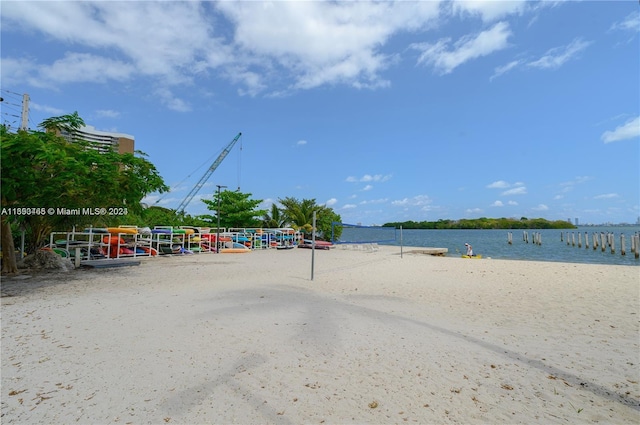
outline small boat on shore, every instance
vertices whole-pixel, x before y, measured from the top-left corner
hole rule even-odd
[[[333,247],[333,244],[330,242],[318,240],[314,241],[308,239],[304,239],[302,244],[297,245],[300,248],[305,248],[310,249],[315,247],[315,249],[320,249],[327,250]]]

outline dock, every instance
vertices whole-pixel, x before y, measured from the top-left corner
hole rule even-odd
[[[407,251],[406,252],[406,253],[411,254],[419,254],[437,256],[445,256],[448,252],[448,248],[444,248],[426,247],[427,248],[414,249]]]

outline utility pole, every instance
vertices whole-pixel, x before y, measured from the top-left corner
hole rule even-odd
[[[21,123],[20,129],[24,131],[28,130],[28,126],[29,104],[29,95],[25,93],[23,96],[22,106]]]
[[[227,188],[227,186],[221,185],[216,185],[217,189],[217,213],[216,211],[217,219],[217,226],[216,233],[217,231],[216,240],[216,253],[220,253],[220,200],[221,202],[220,196],[220,192],[221,188]]]

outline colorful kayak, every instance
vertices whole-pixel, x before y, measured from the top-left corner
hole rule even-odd
[[[132,228],[111,227],[107,228],[107,231],[112,234],[121,234],[119,233],[126,234],[136,234],[138,233],[137,229],[133,228]]]
[[[463,258],[472,259],[481,259],[482,257],[482,255],[475,255],[471,256],[465,255],[460,256]]]

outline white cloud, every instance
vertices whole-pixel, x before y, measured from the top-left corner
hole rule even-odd
[[[265,209],[270,210],[273,204],[276,204],[277,206],[277,201],[271,198],[266,198],[260,203],[259,208],[261,209]]]
[[[391,179],[391,175],[384,175],[379,174],[375,175],[364,175],[361,180],[363,182],[385,182]]]
[[[369,200],[365,200],[360,202],[361,205],[378,204],[384,203],[388,202],[388,198],[379,198],[381,199]]]
[[[561,186],[571,186],[584,183],[592,179],[591,177],[587,176],[578,176],[573,179],[573,180],[565,182],[560,183]]]
[[[636,11],[632,12],[628,15],[620,22],[616,22],[611,26],[610,30],[619,30],[636,32],[640,32],[640,12],[636,10]]]
[[[374,175],[366,174],[359,178],[354,176],[348,176],[346,179],[347,182],[386,182],[392,178],[391,174],[386,175],[378,174]]]
[[[547,205],[543,204],[539,204],[537,207],[531,208],[535,211],[545,211],[549,210],[549,207]]]
[[[560,67],[570,60],[575,58],[592,43],[590,42],[581,40],[580,38],[576,38],[571,43],[566,46],[553,48],[547,51],[545,55],[534,61],[527,63],[527,66],[541,69],[556,69]]]
[[[561,193],[567,193],[572,191],[576,185],[585,183],[586,182],[592,179],[590,178],[592,177],[584,176],[577,176],[577,177],[570,181],[560,183],[559,185],[562,189],[561,188]]]
[[[479,208],[471,208],[464,211],[468,214],[478,214],[483,212],[483,210]]]
[[[39,65],[37,70],[31,78],[31,85],[42,87],[54,87],[60,84],[82,82],[105,83],[112,81],[117,81],[121,82],[129,80],[132,76],[135,70],[133,66],[125,62],[91,54],[81,53],[67,53],[64,58],[57,60],[50,65]]]
[[[434,44],[424,43],[415,43],[411,47],[422,52],[418,59],[418,64],[423,64],[432,66],[436,72],[442,75],[450,73],[456,68],[468,61],[485,56],[508,47],[507,38],[512,35],[507,22],[499,22],[489,29],[476,34],[463,37],[454,43],[450,49],[450,38],[440,40]]]
[[[490,78],[491,81],[499,77],[512,70],[523,67],[542,69],[557,69],[569,61],[578,57],[580,53],[592,43],[576,38],[569,45],[550,49],[546,53],[546,54],[536,59],[524,59],[522,58],[514,60],[502,66],[496,67],[493,74]]]
[[[623,125],[619,126],[613,131],[607,131],[602,134],[601,138],[605,143],[609,143],[618,141],[640,137],[640,115],[639,117],[633,118],[629,120]]]
[[[611,199],[619,197],[620,196],[616,193],[609,193],[607,194],[603,194],[595,196],[594,195],[594,199]]]
[[[344,209],[352,209],[357,208],[357,205],[353,204],[346,204],[341,208]]]
[[[503,196],[518,195],[522,195],[527,193],[527,190],[525,186],[518,186],[511,189],[505,191],[500,194]]]
[[[511,14],[522,14],[527,5],[525,1],[507,1],[485,0],[455,0],[453,3],[453,7],[454,11],[464,15],[464,14],[479,15],[483,21],[488,22],[498,19]]]
[[[325,203],[326,206],[330,207],[336,204],[339,201],[335,198],[328,199]]]
[[[508,189],[501,193],[502,196],[519,195],[526,194],[527,192],[526,188],[523,182],[516,182],[512,184],[507,182],[503,180],[499,180],[492,183],[486,186],[487,188],[494,189]]]
[[[429,204],[433,201],[426,195],[418,195],[411,198],[405,198],[401,200],[392,201],[392,205],[397,206],[420,206]]]
[[[388,58],[377,50],[396,32],[428,27],[439,15],[438,2],[218,2],[215,6],[235,24],[234,43],[243,52],[275,69],[282,69],[294,76],[295,81],[291,89],[307,89],[326,84],[343,83],[357,88],[385,86],[389,84],[378,75],[388,66]],[[257,62],[252,65],[263,65]]]
[[[40,76],[54,82],[89,81],[103,82],[109,79],[123,80],[130,77],[134,72],[138,75],[161,76],[164,81],[175,83],[188,80],[190,71],[202,69],[202,64],[211,59],[205,54],[209,51],[224,51],[218,40],[209,35],[211,25],[206,20],[200,4],[193,2],[162,2],[161,6],[154,2],[11,2],[3,6],[3,18],[22,27],[38,31],[46,36],[71,44],[100,50],[104,56],[71,52],[63,59],[55,61],[53,65],[38,64],[44,71],[38,72]],[[174,28],[188,28],[188,31],[175,31]],[[95,72],[104,66],[104,73]]]
[[[27,83],[35,86],[38,81],[31,76],[36,73],[39,65],[34,61],[30,59],[19,59],[7,57],[2,57],[2,65],[0,69],[2,77],[2,82],[3,86],[15,86]],[[3,9],[5,6],[3,3]]]
[[[370,185],[365,185],[367,186],[363,187],[362,191],[367,191],[372,190],[374,186]]]
[[[507,201],[506,204],[499,200],[496,200],[495,202],[490,205],[493,207],[502,207],[506,205],[513,206],[517,206],[518,204],[517,202],[513,201]]]
[[[510,184],[505,181],[501,180],[497,181],[496,181],[486,186],[488,188],[495,188],[502,189],[510,187]]]
[[[502,66],[495,68],[494,73],[490,78],[490,81],[500,76],[521,65],[524,61],[522,60],[514,60],[503,66]]]
[[[303,146],[307,144],[307,141],[305,140],[300,140],[295,144],[298,146]]]
[[[160,87],[155,90],[155,94],[162,104],[164,104],[168,109],[173,110],[179,112],[187,112],[191,110],[191,107],[185,101],[174,96],[172,92],[169,88],[164,87]]]

